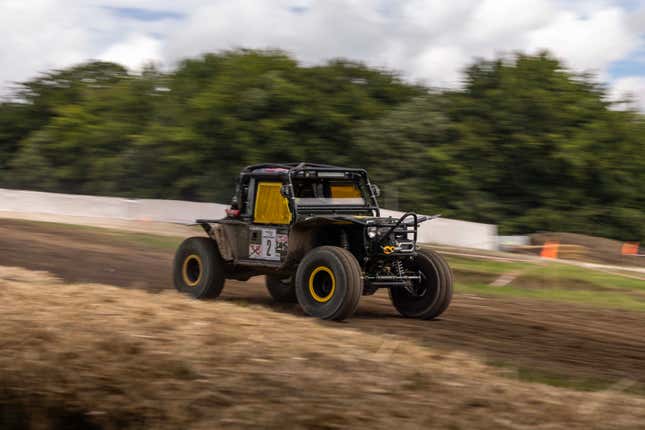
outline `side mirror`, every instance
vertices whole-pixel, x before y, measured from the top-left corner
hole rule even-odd
[[[376,197],[380,197],[381,193],[381,191],[379,187],[375,184],[371,184],[371,188],[372,194]]]
[[[280,194],[287,199],[292,197],[292,189],[291,185],[287,184],[283,184],[280,189]]]

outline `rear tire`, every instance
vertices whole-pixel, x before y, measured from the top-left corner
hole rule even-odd
[[[452,272],[447,263],[439,254],[431,250],[423,249],[418,251],[414,263],[422,273],[422,281],[415,286],[418,294],[413,294],[403,287],[390,288],[389,292],[390,298],[394,306],[401,315],[406,317],[424,319],[433,319],[442,314],[448,307],[451,301],[453,292],[453,277]]]
[[[355,311],[363,291],[362,272],[357,260],[350,252],[342,248],[331,246],[322,246],[313,249],[305,256],[298,266],[295,285],[297,299],[305,314],[323,319],[340,321],[350,317]]]
[[[265,275],[265,281],[267,289],[272,298],[277,302],[284,303],[293,303],[297,302],[295,287],[294,276],[286,277],[280,277],[272,275]]]
[[[225,264],[220,254],[216,243],[211,239],[203,237],[192,237],[183,241],[177,250],[174,260],[174,284],[177,290],[198,299],[215,298],[221,293],[225,280]]]

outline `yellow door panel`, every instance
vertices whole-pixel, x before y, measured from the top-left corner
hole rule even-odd
[[[288,200],[280,194],[280,189],[282,184],[279,182],[259,182],[257,186],[257,190],[255,202],[254,215],[254,222],[261,224],[289,224],[291,220],[291,215],[288,204]]]

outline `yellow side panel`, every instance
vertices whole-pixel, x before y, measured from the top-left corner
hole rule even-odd
[[[291,215],[288,204],[288,200],[280,194],[281,183],[277,182],[259,182],[257,188],[254,212],[254,222],[262,224],[289,224],[291,220]]]
[[[331,198],[358,198],[362,197],[360,190],[356,186],[355,184],[342,184],[336,185],[332,184],[330,187],[331,191]]]

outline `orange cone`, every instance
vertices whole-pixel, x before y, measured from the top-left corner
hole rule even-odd
[[[543,245],[540,255],[541,257],[546,258],[550,258],[554,259],[558,258],[558,252],[559,242],[557,241],[546,241]]]
[[[639,250],[639,243],[637,242],[627,242],[622,245],[621,252],[622,255],[637,255]]]

